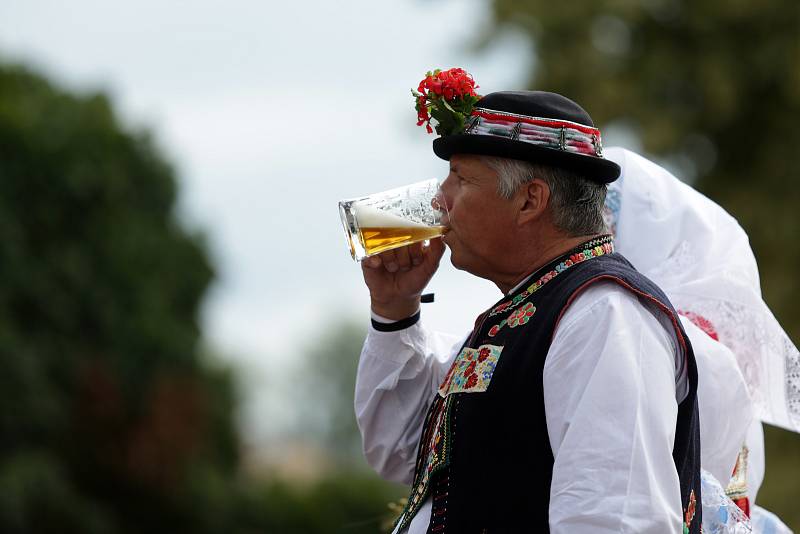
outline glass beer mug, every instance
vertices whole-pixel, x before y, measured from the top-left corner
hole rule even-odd
[[[352,257],[357,261],[385,251],[441,236],[444,232],[443,217],[446,213],[446,207],[439,194],[439,184],[435,178],[363,197],[339,201],[339,211]]]

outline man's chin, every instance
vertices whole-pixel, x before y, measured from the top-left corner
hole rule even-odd
[[[460,256],[458,246],[453,247],[452,243],[447,243],[445,240],[445,244],[449,250],[449,258],[451,263],[456,269],[463,270],[463,265],[460,260]]]
[[[455,235],[449,229],[442,237],[442,242],[446,245],[449,250],[449,256],[451,264],[457,269],[464,270],[464,267],[461,256],[459,242]]]

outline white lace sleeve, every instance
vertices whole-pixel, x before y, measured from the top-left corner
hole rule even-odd
[[[712,474],[705,470],[701,470],[702,498],[702,531],[706,534],[754,534],[750,521],[744,513],[726,494],[720,483]]]

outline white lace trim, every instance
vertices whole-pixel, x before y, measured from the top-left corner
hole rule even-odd
[[[668,258],[657,267],[644,274],[653,280],[666,292],[676,309],[692,312],[705,318],[712,324],[721,342],[734,353],[759,416],[763,421],[800,433],[800,354],[762,299],[752,288],[725,278],[724,264],[715,272],[706,272],[706,277],[687,285],[685,273],[695,271],[702,272],[702,255],[695,252],[690,242],[682,241]]]

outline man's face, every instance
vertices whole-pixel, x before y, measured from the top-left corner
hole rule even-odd
[[[516,221],[516,215],[513,202],[499,196],[497,173],[481,161],[480,157],[469,155],[453,155],[450,161],[450,171],[442,186],[442,193],[449,212],[449,232],[444,236],[444,241],[451,251],[451,261],[455,267],[487,279],[494,280],[493,276],[502,270],[500,266],[512,243]]]

